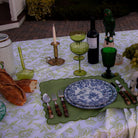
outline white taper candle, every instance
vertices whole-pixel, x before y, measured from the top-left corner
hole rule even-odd
[[[55,45],[56,43],[56,33],[54,23],[53,25],[53,39]]]

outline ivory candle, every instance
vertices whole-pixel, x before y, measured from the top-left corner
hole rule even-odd
[[[53,39],[55,45],[56,43],[56,33],[54,23],[53,25]]]

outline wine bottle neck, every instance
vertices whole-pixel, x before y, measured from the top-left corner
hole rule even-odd
[[[90,23],[90,28],[91,30],[95,30],[95,19],[93,18],[91,18]]]

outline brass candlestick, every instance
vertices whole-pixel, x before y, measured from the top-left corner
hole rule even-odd
[[[53,41],[52,43],[50,44],[54,46],[54,57],[56,58],[47,57],[47,63],[53,66],[55,65],[59,65],[58,66],[63,64],[65,61],[64,59],[60,58],[58,58],[58,45],[61,43],[57,42],[56,43],[55,45]]]

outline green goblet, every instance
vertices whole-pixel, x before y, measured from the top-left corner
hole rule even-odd
[[[79,43],[81,42],[85,39],[86,35],[86,33],[82,31],[72,31],[74,32],[70,32],[70,34],[69,34],[71,39],[77,44],[81,44]],[[73,60],[74,59],[75,60],[79,60],[78,56],[74,56]],[[80,56],[80,60],[83,60],[85,58],[82,56]]]
[[[113,78],[115,75],[111,72],[110,67],[113,67],[115,63],[116,56],[117,50],[115,48],[111,47],[104,47],[106,48],[102,48],[101,51],[102,57],[102,61],[104,66],[108,68],[107,69],[106,72],[102,74],[102,77],[109,79]]]
[[[88,50],[89,46],[87,42],[80,42],[78,43],[74,42],[70,44],[70,48],[72,52],[78,55],[79,65],[79,70],[74,71],[74,75],[78,76],[82,76],[86,75],[86,71],[82,70],[81,67],[81,58],[80,60],[81,55],[86,53]]]

